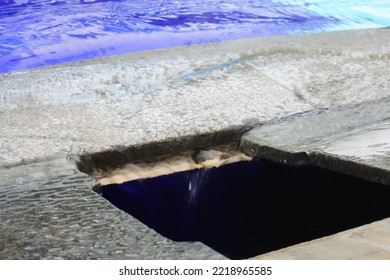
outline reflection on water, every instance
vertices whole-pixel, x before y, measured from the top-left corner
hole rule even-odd
[[[177,241],[200,241],[228,257],[235,259],[246,258],[302,242],[325,236],[384,218],[390,216],[390,188],[384,185],[373,183],[349,176],[314,167],[295,168],[266,161],[247,161],[228,164],[221,167],[178,172],[174,174],[116,184],[107,185],[102,188],[102,195],[117,207],[127,212],[164,236]]]
[[[125,0],[118,1],[102,0],[89,1],[79,0],[8,0],[0,2],[0,72],[4,72],[110,55],[144,50],[227,40],[248,37],[253,37],[361,27],[370,27],[390,25],[388,14],[389,5],[378,1],[295,1],[233,1],[211,0],[174,1],[164,0],[155,1]]]
[[[344,156],[357,157],[368,159],[374,159],[379,156],[388,156],[388,162],[390,162],[390,121],[385,121],[370,126],[356,129],[351,133],[343,138],[329,143],[324,142],[323,146],[325,147],[324,151],[328,153]]]

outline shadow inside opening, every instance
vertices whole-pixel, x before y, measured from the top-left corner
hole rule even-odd
[[[234,259],[247,258],[342,231],[385,218],[390,216],[390,187],[331,171],[315,167],[292,167],[263,160],[233,163],[220,167],[185,171],[153,178],[135,180],[119,184],[106,185],[102,189],[102,195],[114,205],[125,211],[162,235],[176,241],[200,241],[229,258]]]

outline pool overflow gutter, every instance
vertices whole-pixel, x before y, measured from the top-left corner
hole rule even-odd
[[[122,149],[122,153],[113,151],[98,155],[81,156],[78,166],[82,170],[86,171],[101,183],[94,189],[115,206],[131,215],[165,237],[175,241],[200,241],[228,258],[235,259],[248,258],[304,242],[330,235],[389,217],[390,217],[390,189],[386,178],[378,180],[370,176],[377,171],[376,167],[365,166],[366,171],[361,178],[349,175],[342,167],[338,173],[336,168],[321,168],[314,161],[310,161],[311,154],[302,152],[288,152],[265,145],[256,153],[252,150],[246,154],[242,152],[253,146],[244,147],[249,135],[260,128],[293,121],[297,118],[291,117],[260,126],[251,130],[249,128],[220,132],[213,135],[204,135],[213,145],[194,149],[197,143],[207,144],[204,140],[188,138]],[[180,154],[174,155],[175,143]],[[345,164],[350,159],[340,159]],[[304,113],[302,119],[306,118],[308,114]],[[144,156],[146,160],[142,161],[140,155]],[[269,157],[272,150],[274,158]],[[134,159],[128,163],[125,159]]]

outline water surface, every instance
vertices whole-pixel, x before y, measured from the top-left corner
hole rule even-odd
[[[359,28],[390,26],[390,4],[383,1],[259,1],[242,0],[240,1],[206,0],[173,1],[169,0],[148,1],[132,0],[90,0],[0,0],[0,73],[92,58],[138,51],[178,46],[215,42],[242,38]]]

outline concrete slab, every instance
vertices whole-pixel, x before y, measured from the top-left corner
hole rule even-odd
[[[275,260],[279,259],[286,260],[390,260],[390,218],[343,232],[330,236],[286,248],[258,256],[252,259],[262,260],[266,259],[271,260]]]
[[[153,53],[134,54],[115,62],[110,58],[99,63],[87,62],[67,67],[63,66],[41,69],[29,72],[19,72],[0,76],[1,97],[2,103],[0,134],[2,138],[0,166],[48,156],[59,151],[75,153],[91,153],[109,149],[113,146],[126,146],[203,133],[218,131],[232,126],[243,125],[254,121],[258,122],[312,109],[312,107],[259,71],[254,70],[243,63],[182,79],[182,75],[196,71],[195,69],[211,68],[241,56],[233,48],[216,54],[217,46],[199,46],[195,50],[184,48]]]
[[[379,100],[363,102],[358,104],[337,107],[327,110],[317,110],[288,118],[253,129],[244,135],[241,140],[240,149],[249,156],[261,158],[297,166],[304,165],[313,165],[352,175],[384,184],[390,185],[390,109],[390,98],[387,97]]]
[[[266,159],[295,166],[313,165],[348,174],[390,186],[390,98],[386,97],[382,99],[335,107],[328,109],[318,109],[313,111],[292,116],[260,126],[246,133],[241,139],[240,150],[250,156]],[[390,218],[385,220],[360,227],[344,232],[255,257],[255,259],[390,259],[389,235],[390,231]]]
[[[91,154],[104,150],[120,148],[181,137],[215,132],[231,127],[240,127],[265,122],[285,116],[310,110],[318,106],[324,107],[383,97],[389,94],[390,82],[386,75],[389,67],[390,39],[390,29],[374,29],[295,36],[250,39],[214,44],[160,50],[99,59],[33,70],[0,75],[0,135],[1,139],[0,154],[0,166],[8,166],[45,158],[57,152],[64,152],[76,154]]]
[[[313,40],[307,41],[303,51],[298,45],[303,42],[302,37],[287,44],[292,50],[279,58],[283,63],[283,67],[275,67],[278,60],[266,61],[258,69],[308,102],[319,108],[329,108],[334,106],[383,97],[388,95],[390,91],[390,84],[385,73],[388,66],[390,55],[390,34],[389,29],[385,29],[379,37],[373,29],[355,33],[358,37],[351,36],[349,32],[326,33],[331,36],[322,36],[322,34],[313,35]],[[377,42],[377,48],[370,51],[372,42]],[[307,54],[304,56],[298,52],[294,53],[293,49],[301,50]]]

